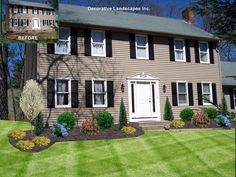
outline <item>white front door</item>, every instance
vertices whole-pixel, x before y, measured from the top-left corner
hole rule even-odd
[[[149,82],[137,82],[136,87],[136,111],[137,115],[141,118],[151,117],[151,90],[150,86],[151,86]]]
[[[32,28],[35,29],[39,29],[40,27],[40,20],[38,19],[33,19],[32,22],[33,20],[33,24]]]

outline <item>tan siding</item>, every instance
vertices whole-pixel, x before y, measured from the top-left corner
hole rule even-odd
[[[129,42],[129,37],[128,33],[118,32],[113,32],[113,57],[111,58],[88,57],[84,56],[83,35],[82,30],[78,30],[78,50],[79,52],[78,56],[72,56],[46,55],[46,45],[42,44],[38,45],[39,49],[39,53],[40,63],[38,67],[39,79],[40,80],[45,77],[48,72],[50,78],[69,77],[79,80],[79,109],[68,109],[79,113],[79,121],[83,118],[90,117],[92,116],[91,111],[98,111],[102,109],[95,108],[91,109],[85,108],[85,100],[84,96],[85,92],[84,85],[86,80],[90,80],[93,78],[102,78],[114,81],[116,93],[115,94],[115,107],[106,109],[114,115],[116,122],[118,121],[119,107],[121,97],[123,96],[127,111],[129,113],[128,100],[128,86],[126,78],[144,72],[149,75],[160,78],[160,89],[161,117],[163,114],[164,106],[166,95],[172,102],[171,87],[171,82],[174,82],[178,80],[184,80],[193,83],[194,104],[193,109],[199,108],[197,101],[197,93],[196,82],[207,81],[215,82],[217,86],[217,90],[218,102],[221,97],[221,84],[219,74],[219,68],[218,55],[215,51],[215,64],[203,64],[195,63],[195,57],[193,45],[191,41],[191,63],[175,62],[171,62],[169,58],[169,51],[168,38],[155,36],[154,43],[155,61],[147,60],[130,59]],[[58,114],[66,110],[64,109],[50,109],[45,108],[44,113],[46,117],[50,114],[50,122],[54,121]],[[186,107],[182,106],[173,107],[174,116],[178,119],[179,111]],[[42,83],[42,87],[44,90],[44,95],[45,107],[46,105],[46,79]],[[120,87],[122,83],[125,85],[125,93],[121,92]],[[166,93],[163,93],[162,88],[163,84],[167,85]],[[53,62],[55,62],[49,72],[48,71],[49,65]]]

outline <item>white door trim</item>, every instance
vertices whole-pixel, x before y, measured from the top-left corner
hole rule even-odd
[[[135,75],[137,76],[127,78],[128,80],[128,93],[129,111],[129,121],[132,122],[144,121],[145,120],[159,121],[161,120],[160,113],[160,104],[159,85],[159,78],[154,78],[148,75],[144,76],[144,74],[140,74],[142,75]],[[155,105],[155,112],[153,112],[153,100],[151,103],[152,112],[150,118],[139,118],[135,110],[136,105],[135,102],[135,97],[137,97],[135,89],[137,85],[138,82],[145,82],[150,84],[150,88],[151,90],[152,88],[152,85],[154,85]],[[134,94],[133,92],[134,98],[134,111],[133,113],[132,95],[131,88],[133,83]],[[151,91],[152,94],[152,89]]]

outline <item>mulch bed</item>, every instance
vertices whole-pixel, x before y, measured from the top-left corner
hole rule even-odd
[[[57,142],[72,141],[94,140],[98,140],[111,139],[125,138],[136,137],[141,135],[145,133],[144,132],[138,125],[139,124],[132,123],[130,125],[136,128],[136,132],[133,134],[125,134],[120,131],[118,125],[114,125],[112,128],[105,130],[99,130],[99,133],[96,135],[90,135],[82,134],[80,131],[80,127],[76,127],[72,129],[67,137],[56,137],[52,135],[52,131],[49,129],[45,129],[41,136],[45,136],[49,138],[51,141],[51,143],[47,146],[42,147],[36,146],[31,150],[27,150],[27,151],[22,150],[20,151],[29,152],[38,152],[48,148],[52,145]],[[31,132],[31,130],[27,130],[29,131],[25,131],[26,133],[26,137],[22,140],[31,140],[35,137],[34,133]],[[9,138],[9,142],[16,148],[19,149],[16,147],[16,143],[20,140],[16,140]]]

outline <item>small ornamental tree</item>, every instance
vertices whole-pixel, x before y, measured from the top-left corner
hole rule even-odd
[[[35,117],[34,124],[34,128],[35,126],[34,131],[37,136],[42,134],[44,130],[43,118],[41,113],[40,112],[36,118]]]
[[[174,118],[171,104],[170,104],[168,96],[167,95],[164,109],[164,120],[172,121]]]
[[[41,90],[38,84],[35,80],[28,80],[25,85],[21,94],[20,103],[20,107],[22,110],[27,119],[32,123],[34,120],[43,109],[43,99],[42,95]]]
[[[225,97],[223,94],[221,102],[221,106],[220,111],[222,115],[227,115],[228,113],[228,109]]]
[[[120,106],[119,117],[119,128],[121,129],[125,126],[127,125],[127,116],[125,106],[123,101],[123,97],[121,100]]]

